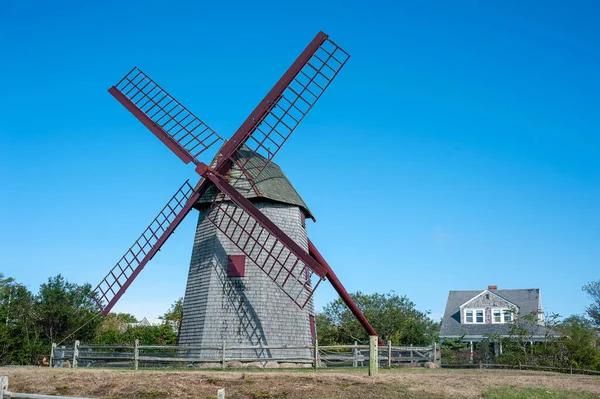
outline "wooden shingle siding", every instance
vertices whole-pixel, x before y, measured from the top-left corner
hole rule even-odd
[[[503,308],[511,308],[516,306],[510,302],[492,293],[486,293],[477,297],[473,300],[463,307],[463,318],[464,316],[464,311],[468,309],[484,309],[484,324],[492,324],[492,309]]]
[[[314,307],[312,299],[302,311],[271,279],[247,257],[244,277],[228,278],[228,255],[242,255],[240,250],[232,243],[206,219],[206,209],[201,209],[198,222],[184,301],[183,319],[181,327],[180,345],[220,346],[224,343],[230,345],[312,345],[312,338],[309,315],[314,315]],[[279,204],[271,201],[254,199],[253,203],[268,217],[300,245],[303,249],[308,250],[306,231],[302,226],[301,213],[298,206]],[[279,351],[273,355],[291,357],[298,356],[310,358],[310,349]],[[268,353],[258,353],[252,350],[240,350],[240,353],[227,353],[232,357],[268,356]],[[192,356],[199,356],[213,357],[218,356],[218,352],[204,351],[200,353],[188,352]]]

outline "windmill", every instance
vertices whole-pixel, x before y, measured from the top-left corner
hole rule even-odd
[[[201,178],[195,186],[186,180],[137,240],[95,289],[97,305],[106,316],[142,270],[193,208],[200,211],[186,292],[179,344],[183,345],[216,344],[220,342],[265,345],[306,343],[315,337],[312,296],[321,281],[328,280],[355,316],[370,335],[377,335],[333,271],[306,234],[304,219],[313,215],[272,159],[349,59],[349,54],[333,42],[326,33],[319,32],[233,135],[224,142],[212,162],[205,164],[199,160],[199,155],[222,139],[218,134],[136,67],[108,91],[187,165],[192,162]]]

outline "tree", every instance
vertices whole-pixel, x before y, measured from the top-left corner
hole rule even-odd
[[[172,304],[170,308],[164,315],[158,318],[165,320],[167,324],[174,326],[173,328],[176,330],[176,335],[178,335],[180,327],[182,322],[183,314],[183,298],[181,297]]]
[[[0,273],[0,364],[29,364],[36,361],[37,355],[43,348],[39,338],[39,330],[36,326],[34,297],[24,285],[16,283],[13,278],[6,278]]]
[[[593,369],[600,367],[600,351],[597,346],[598,343],[597,330],[591,326],[591,322],[580,316],[570,316],[563,321],[557,329],[561,334],[559,340],[563,346],[563,362],[576,368]]]
[[[415,304],[405,296],[399,296],[392,292],[385,294],[374,293],[369,295],[358,292],[350,294],[378,334],[384,341],[391,340],[393,344],[429,344],[437,338],[439,325],[429,318],[428,313],[419,311],[415,308]],[[337,299],[325,306],[322,313],[317,316],[317,325],[319,341],[324,344],[350,344],[355,341],[364,342],[369,341],[367,333],[341,299]]]
[[[178,326],[181,321],[183,313],[183,298],[180,297],[172,304],[170,308],[164,315],[159,317],[161,319],[176,322]]]
[[[128,342],[121,342],[123,339],[123,333],[127,330],[129,323],[134,323],[138,321],[133,315],[126,313],[111,313],[106,316],[103,319],[98,329],[93,343],[102,345],[115,344],[128,344]]]
[[[323,345],[336,345],[341,343],[339,341],[340,335],[338,328],[335,324],[332,319],[323,313],[317,313],[315,317],[315,321],[317,332],[319,342]]]
[[[110,344],[131,344],[138,338],[142,344],[155,345],[173,345],[176,341],[176,334],[170,321],[154,327],[130,326],[137,320],[133,315],[124,313],[111,313],[104,318],[100,317],[94,298],[94,294],[89,284],[80,285],[67,281],[61,274],[50,278],[40,286],[38,294],[34,295],[24,286],[0,273],[0,365],[9,364],[36,364],[42,355],[49,356],[51,342],[70,344],[76,339],[87,343]],[[181,307],[181,301],[177,301],[167,314],[177,315],[177,306]]]
[[[588,295],[592,300],[592,304],[591,304],[586,308],[586,312],[588,316],[596,327],[600,328],[600,279],[589,283],[583,286],[583,289]]]
[[[133,343],[137,338],[141,344],[146,345],[176,345],[177,335],[169,323],[165,323],[158,326],[143,326],[129,327],[123,335],[123,341],[127,343]]]
[[[78,285],[67,281],[61,274],[54,277],[49,278],[47,282],[41,285],[36,299],[38,322],[47,343],[58,342],[64,339],[68,342],[73,342],[76,337],[70,335],[77,329],[77,340],[91,342],[95,335],[96,331],[102,320],[98,315],[98,310],[93,297],[93,292],[90,284]]]

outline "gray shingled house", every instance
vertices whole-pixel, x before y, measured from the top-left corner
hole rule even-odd
[[[218,347],[224,344],[231,346],[255,346],[311,345],[316,335],[312,297],[302,310],[255,264],[244,256],[240,250],[206,218],[215,193],[213,186],[195,205],[199,215],[183,306],[183,313],[179,341],[179,345]],[[305,219],[314,216],[277,164],[270,163],[252,185],[236,164],[230,171],[233,186],[302,247],[308,251]],[[250,359],[259,357],[278,356],[290,358],[311,358],[310,350],[298,349],[281,350],[276,353],[261,349],[228,351],[228,357]],[[205,357],[217,357],[219,352],[203,351],[189,355]],[[247,150],[242,152],[241,157],[256,156]]]
[[[547,333],[544,320],[540,289],[504,289],[500,290],[495,286],[489,286],[486,290],[450,291],[440,329],[440,341],[447,339],[459,339],[463,342],[469,342],[472,349],[474,342],[489,341],[489,336],[511,337],[511,323],[515,322],[528,330],[527,340],[531,342],[545,341]],[[531,323],[523,320],[523,315],[535,315],[535,322]],[[497,353],[501,353],[501,344],[493,348]]]

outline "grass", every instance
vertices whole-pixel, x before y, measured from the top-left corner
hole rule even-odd
[[[600,396],[589,392],[578,390],[560,390],[540,388],[525,388],[506,387],[502,388],[496,388],[487,391],[484,396],[485,399],[567,399],[590,399],[597,398]]]
[[[226,398],[253,399],[350,399],[366,398],[447,399],[454,398],[473,399],[556,398],[579,399],[600,398],[600,377],[517,370],[476,370],[412,368],[382,369],[377,377],[368,377],[365,369],[325,369],[317,371],[295,370],[267,370],[221,371],[199,370],[159,371],[143,370],[137,371],[88,369],[0,368],[0,375],[9,375],[9,389],[18,392],[48,394],[63,394],[96,398],[157,399],[178,398],[215,398],[218,388],[225,388]]]

